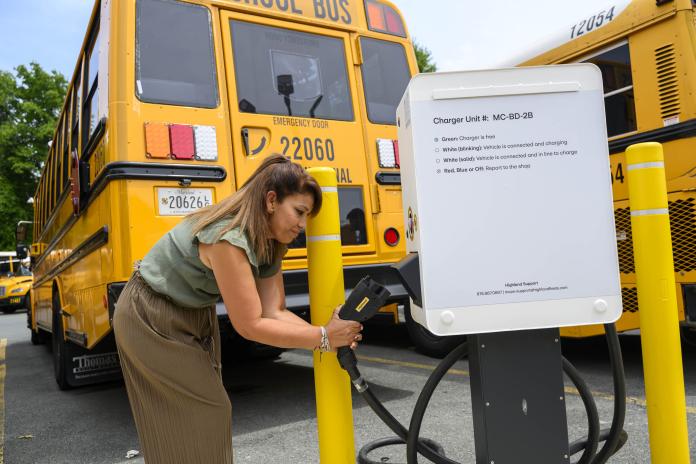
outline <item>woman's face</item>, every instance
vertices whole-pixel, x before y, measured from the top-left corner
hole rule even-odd
[[[282,202],[278,202],[276,193],[272,191],[266,195],[266,203],[267,211],[270,215],[270,226],[272,237],[279,242],[285,244],[290,244],[300,233],[306,226],[308,216],[313,207],[313,197],[309,194],[295,194],[287,196]]]

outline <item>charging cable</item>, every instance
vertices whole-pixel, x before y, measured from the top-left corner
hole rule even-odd
[[[430,400],[438,384],[456,361],[467,355],[469,346],[465,342],[452,350],[436,367],[427,380],[418,398],[407,429],[388,411],[376,397],[363,377],[357,367],[357,359],[351,348],[343,347],[337,350],[338,361],[342,368],[346,370],[355,388],[378,416],[397,436],[377,440],[369,443],[359,450],[358,464],[381,464],[368,458],[370,451],[386,446],[405,443],[407,447],[407,464],[417,464],[417,453],[437,464],[460,464],[446,457],[442,446],[433,440],[419,437],[422,422]],[[626,443],[628,436],[624,430],[626,386],[620,345],[614,324],[604,324],[608,344],[614,384],[614,408],[611,429],[600,430],[598,410],[591,392],[577,370],[567,359],[563,356],[563,369],[579,392],[586,411],[588,422],[588,437],[572,442],[569,446],[571,456],[583,451],[580,459],[574,464],[603,464]],[[349,296],[339,313],[341,319],[363,321],[372,317],[386,301],[389,295],[388,290],[368,277],[362,279]],[[601,442],[605,442],[599,453],[597,450]]]

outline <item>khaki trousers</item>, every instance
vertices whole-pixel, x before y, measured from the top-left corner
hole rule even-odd
[[[201,309],[182,308],[163,296],[151,290],[137,271],[126,285],[116,305],[113,322],[115,335],[126,387],[146,464],[203,464],[232,463],[231,405],[221,377],[219,330],[214,306]]]

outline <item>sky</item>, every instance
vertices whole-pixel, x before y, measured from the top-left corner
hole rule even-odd
[[[392,0],[402,12],[412,36],[416,41],[430,50],[439,70],[444,71],[494,67],[499,66],[555,33],[569,31],[572,25],[614,3],[624,3],[620,0],[499,0],[495,2],[484,0]],[[45,69],[58,71],[70,78],[74,69],[78,50],[82,43],[93,4],[92,0],[0,0],[0,70],[10,71],[18,65],[36,61]]]

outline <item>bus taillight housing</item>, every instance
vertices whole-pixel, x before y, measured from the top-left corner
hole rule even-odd
[[[398,140],[386,139],[377,139],[377,148],[379,167],[382,168],[399,168],[400,166],[398,143]]]
[[[365,5],[368,24],[368,28],[373,31],[385,33],[402,37],[406,37],[405,27],[401,18],[395,9],[390,6],[375,0],[365,0]]]
[[[146,158],[168,158],[184,160],[217,161],[218,153],[216,130],[214,126],[192,125],[145,122],[145,131]]]

